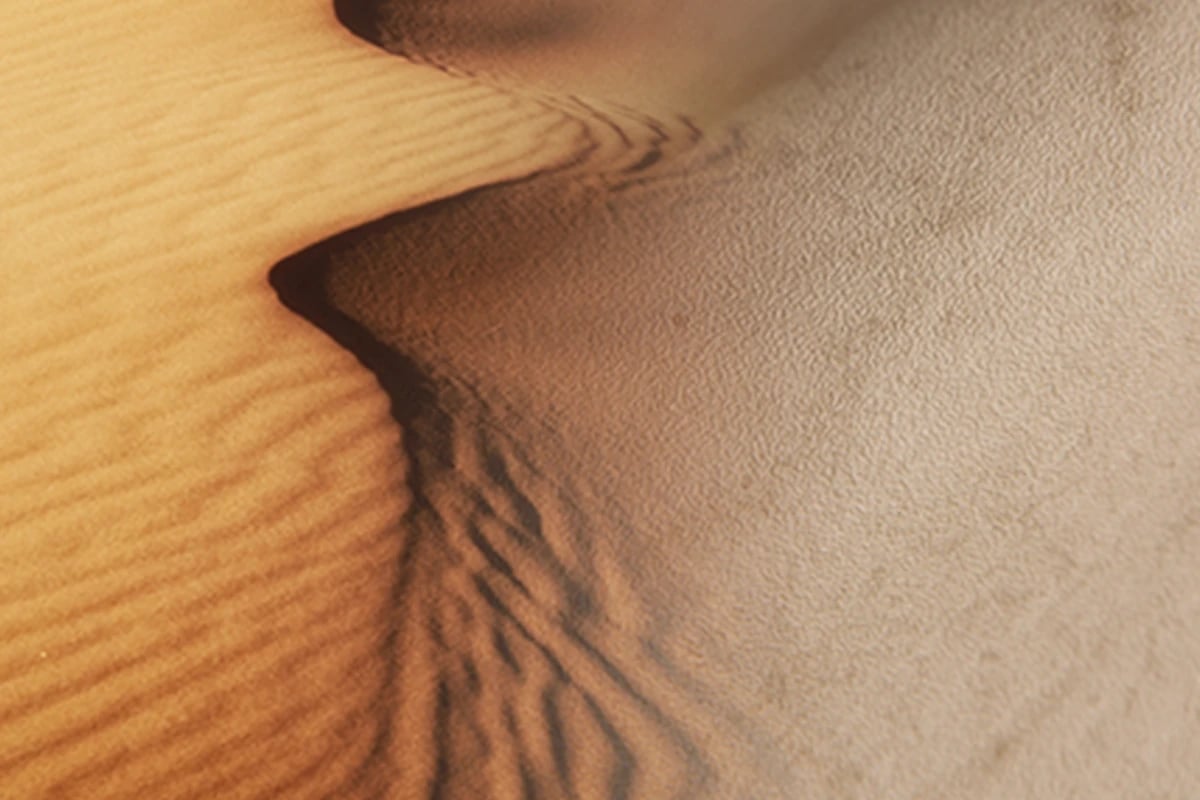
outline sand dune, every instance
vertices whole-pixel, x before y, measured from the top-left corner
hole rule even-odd
[[[0,564],[0,795],[11,798],[370,796],[382,784],[371,755],[384,729],[376,708],[387,677],[379,651],[391,621],[391,580],[404,497],[394,490],[403,474],[386,400],[353,358],[281,307],[265,279],[272,262],[309,242],[397,207],[545,167],[577,149],[578,127],[558,111],[392,59],[343,32],[327,3],[70,3],[5,6],[0,87],[9,120],[0,131],[0,246],[5,264],[0,353],[5,369],[0,438]]]
[[[778,82],[789,48],[828,42],[832,5],[759,4],[761,18],[792,23],[739,70],[715,80],[707,57],[652,49],[684,5],[627,21],[646,38],[629,40],[580,1],[562,28],[535,2],[464,13],[434,4],[91,2],[6,7],[0,87],[14,121],[0,130],[0,247],[5,263],[0,459],[0,797],[1190,797],[1200,791],[1198,553],[1200,329],[1196,11],[1190,3],[902,3],[853,30],[818,69]],[[698,120],[772,83],[727,126]],[[423,64],[389,56],[345,31],[348,27]],[[717,4],[689,32],[724,23]]]

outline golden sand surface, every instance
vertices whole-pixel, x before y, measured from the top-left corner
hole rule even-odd
[[[11,798],[374,796],[380,790],[370,757],[382,733],[377,707],[386,672],[377,653],[391,623],[391,575],[404,496],[395,490],[403,474],[386,397],[354,358],[282,307],[265,279],[272,263],[305,244],[387,211],[538,168],[571,151],[577,132],[557,112],[381,54],[342,29],[327,2],[5,3],[0,28],[0,91],[6,110],[0,136],[0,250],[3,255],[0,427],[0,796]]]
[[[10,121],[0,128],[0,359],[0,798],[830,798],[1193,797],[1200,793],[1200,392],[1200,10],[1193,2],[903,2],[849,25],[835,3],[749,5],[744,32],[724,5],[614,6],[508,0],[471,13],[452,3],[70,1],[41,7],[7,2],[0,38],[0,89]],[[712,67],[753,43],[765,43],[738,70]],[[729,30],[707,59],[694,48]]]

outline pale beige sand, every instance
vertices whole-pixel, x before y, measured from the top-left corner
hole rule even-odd
[[[15,121],[0,130],[0,251],[5,257],[0,487],[0,795],[16,797],[572,797],[819,797],[1194,797],[1200,790],[1199,414],[1197,13],[1193,4],[914,3],[871,21],[814,78],[794,81],[741,112],[740,137],[708,136],[665,113],[656,125],[600,102],[521,96],[376,53],[339,30],[324,3],[77,2],[44,9],[7,4],[0,89]],[[390,210],[541,171],[550,176],[441,203],[303,252],[275,270],[279,290],[380,372],[394,406],[348,352],[281,308],[264,280],[271,263],[311,242]],[[676,154],[618,184],[661,138]]]

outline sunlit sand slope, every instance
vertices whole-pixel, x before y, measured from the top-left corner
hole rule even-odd
[[[424,720],[399,739],[395,758],[438,797],[531,797],[1189,797],[1200,791],[1200,591],[1200,361],[1198,11],[1194,4],[922,3],[886,12],[849,39],[817,73],[782,86],[742,111],[732,133],[612,112],[603,119],[649,147],[638,159],[593,160],[395,215],[300,253],[272,273],[283,300],[358,355],[390,393],[409,456],[408,579],[399,594],[398,681],[397,718]],[[379,41],[402,51],[426,31],[380,27]],[[375,17],[414,19],[416,5],[396,2]],[[453,54],[442,29],[427,33]]]
[[[561,111],[392,59],[344,32],[326,2],[73,2],[0,4],[0,91],[6,115],[0,131],[0,364],[0,795],[6,798],[271,797],[379,796],[391,783],[384,759],[392,723],[380,698],[390,690],[398,522],[406,506],[403,464],[386,398],[352,356],[282,308],[265,280],[270,264],[307,243],[393,209],[556,164],[581,148],[582,127]]]

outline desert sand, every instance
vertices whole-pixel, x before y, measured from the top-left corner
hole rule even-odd
[[[0,133],[0,251],[5,255],[0,409],[0,796],[17,798],[368,797],[407,798],[1193,797],[1200,793],[1200,208],[1200,11],[1191,3],[902,2],[871,10],[769,3],[744,31],[720,5],[697,17],[680,4],[614,20],[587,3],[502,2],[476,16],[441,4],[72,2],[41,8],[7,4],[0,83],[12,120]],[[731,31],[707,58],[693,49],[712,31]]]

